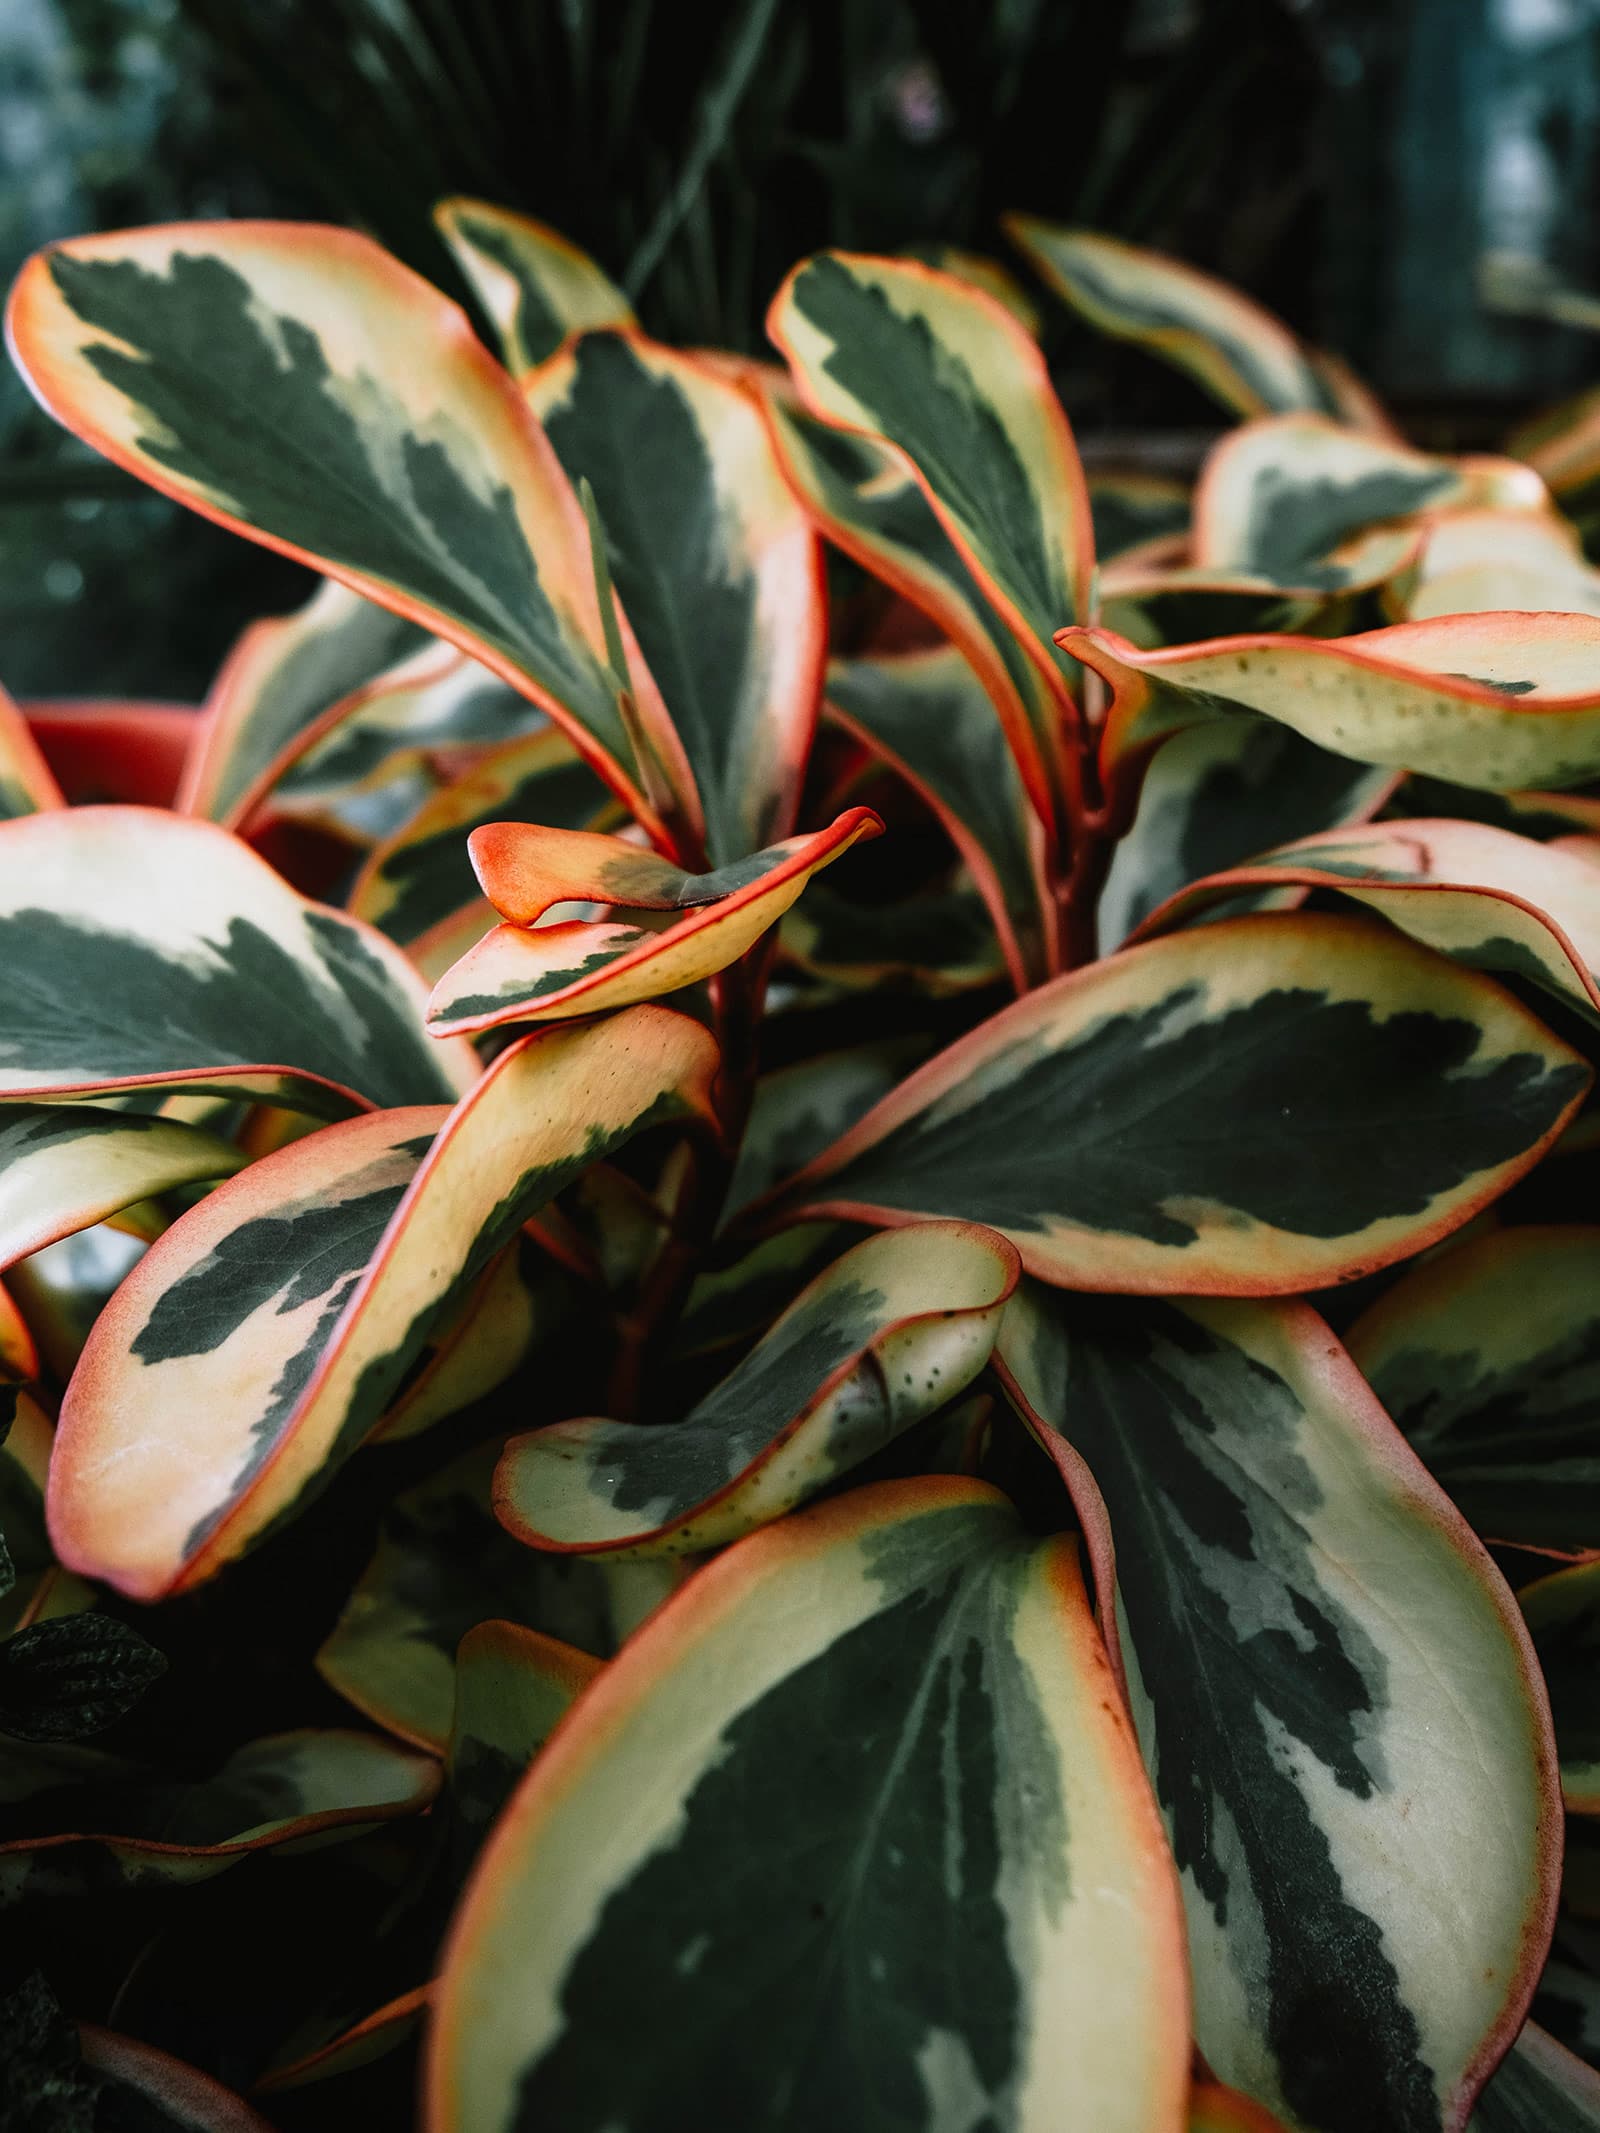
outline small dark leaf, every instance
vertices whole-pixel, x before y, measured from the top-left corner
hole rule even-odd
[[[101,2079],[83,2065],[77,2029],[63,2013],[42,1976],[35,1972],[13,1991],[0,1997],[0,2123],[11,2133],[95,2133],[97,2104],[102,2088]]]
[[[35,1742],[73,1740],[101,1731],[128,1712],[166,1668],[166,1659],[125,1622],[95,1614],[83,1614],[31,1625],[0,1645],[0,1731]]]

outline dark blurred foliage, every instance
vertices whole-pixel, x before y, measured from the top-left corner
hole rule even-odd
[[[1408,181],[1393,131],[1433,14],[1455,20],[1513,0],[775,0],[220,0],[8,0],[0,10],[0,267],[7,279],[32,245],[65,233],[182,216],[263,213],[333,219],[362,227],[462,297],[427,211],[443,193],[470,192],[541,216],[593,251],[663,338],[759,349],[766,300],[793,260],[825,243],[887,249],[941,241],[1004,252],[995,221],[1008,206],[1114,231],[1207,264],[1362,362],[1379,358],[1394,248],[1385,234]],[[295,599],[302,575],[124,482],[34,412],[13,380],[0,385],[0,674],[20,693],[129,692],[194,697],[243,618]],[[1209,403],[1159,366],[1098,343],[1051,312],[1049,349],[1079,431],[1214,425]]]

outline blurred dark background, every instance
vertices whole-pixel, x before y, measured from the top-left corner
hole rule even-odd
[[[427,215],[439,195],[470,192],[543,217],[595,253],[663,338],[759,349],[765,300],[795,258],[828,242],[883,249],[947,242],[1004,253],[995,218],[1009,206],[1154,243],[1225,275],[1357,365],[1428,444],[1489,445],[1528,407],[1600,378],[1600,274],[1592,201],[1600,156],[1600,0],[696,0],[237,0],[0,0],[0,267],[7,283],[30,248],[61,234],[178,217],[265,213],[353,222],[464,298]],[[9,372],[0,383],[0,676],[16,695],[132,694],[193,700],[243,620],[299,598],[304,574],[146,493],[53,429]],[[1079,434],[1215,428],[1216,410],[1167,370],[1074,329],[1049,310],[1048,347]]]

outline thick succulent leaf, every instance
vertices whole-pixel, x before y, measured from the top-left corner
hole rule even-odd
[[[27,1394],[8,1387],[0,1395],[0,1413],[12,1409],[9,1427],[0,1441],[0,1607],[0,1639],[33,1623],[71,1615],[93,1604],[92,1588],[58,1568],[50,1544],[44,1518],[44,1497],[54,1430],[44,1410]]]
[[[465,1635],[483,1621],[504,1617],[589,1654],[605,1659],[680,1580],[676,1565],[609,1561],[539,1553],[512,1539],[491,1513],[491,1482],[500,1451],[498,1443],[466,1455],[393,1499],[385,1512],[377,1551],[316,1658],[319,1673],[350,1704],[401,1738],[439,1754],[446,1748],[455,1704],[458,1650]]]
[[[749,393],[702,362],[633,333],[588,333],[526,379],[524,389],[568,475],[592,487],[618,595],[683,744],[704,816],[707,855],[713,865],[727,864],[792,830],[817,715],[828,628],[821,553],[806,510],[787,485],[758,405]]]
[[[234,827],[242,824],[257,806],[314,819],[351,795],[426,772],[429,789],[435,783],[430,766],[461,751],[491,748],[548,727],[543,713],[488,669],[449,646],[434,644],[338,701],[273,761],[234,812]]]
[[[1149,913],[1191,882],[1247,859],[1277,840],[1359,822],[1375,813],[1399,783],[1395,773],[1359,764],[1321,750],[1284,726],[1243,718],[1213,720],[1173,736],[1158,749],[1142,782],[1135,819],[1116,848],[1098,908],[1099,939],[1104,953],[1121,944]]]
[[[968,662],[956,648],[949,646],[895,656],[835,661],[827,672],[829,716],[903,775],[931,806],[953,840],[992,915],[1014,984],[1022,992],[1048,969],[1045,897],[1041,884],[1038,824],[994,709]]]
[[[947,533],[1058,693],[1066,689],[1066,671],[1052,655],[1052,632],[1089,612],[1093,551],[1087,491],[1070,427],[1055,395],[1039,346],[1000,305],[967,285],[913,263],[828,251],[800,265],[783,284],[769,315],[769,331],[791,363],[804,400],[823,419],[884,439],[906,455]]]
[[[994,257],[945,243],[930,243],[905,247],[904,255],[972,286],[1000,302],[1032,336],[1038,337],[1041,325],[1040,312],[1010,270]]]
[[[24,716],[5,691],[0,688],[0,821],[65,805],[61,791]]]
[[[437,1763],[376,1734],[308,1729],[261,1738],[235,1751],[212,1777],[196,1781],[143,1778],[112,1758],[88,1756],[83,1749],[40,1747],[12,1751],[3,1792],[10,1808],[7,1837],[0,1841],[0,1905],[27,1892],[27,1881],[65,1848],[96,1847],[107,1856],[101,1863],[124,1882],[201,1880],[254,1853],[315,1835],[420,1813],[440,1788]],[[23,1827],[49,1817],[48,1834]]]
[[[783,919],[783,954],[815,976],[844,991],[877,992],[902,988],[938,998],[1003,984],[1007,966],[988,909],[975,888],[958,874],[950,886],[929,888],[891,903],[862,903],[834,893],[826,883],[819,884]]]
[[[177,802],[184,810],[229,823],[237,818],[242,802],[295,740],[326,712],[397,663],[413,656],[431,641],[418,624],[368,601],[334,580],[325,580],[307,603],[293,614],[252,624],[238,640],[215,679],[193,737]]]
[[[1249,711],[1280,722],[1327,749],[1358,761],[1417,771],[1492,791],[1572,784],[1600,775],[1600,619],[1581,616],[1493,613],[1402,624],[1337,640],[1244,636],[1146,653],[1103,630],[1064,631],[1061,642],[1109,683],[1113,698],[1101,743],[1107,786],[1126,794],[1137,763],[1166,736],[1221,714]]]
[[[28,384],[51,413],[119,464],[227,527],[306,562],[466,650],[565,723],[579,748],[642,819],[653,819],[638,784],[608,662],[582,512],[531,412],[455,306],[363,235],[309,224],[236,222],[180,225],[77,239],[34,256],[14,287],[7,319],[13,347]],[[671,742],[655,708],[641,701],[656,743]]]
[[[1600,2126],[1600,2075],[1535,2025],[1528,2023],[1484,2092],[1468,2125],[1468,2133],[1596,2133]]]
[[[1558,1571],[1522,1589],[1518,1595],[1550,1698],[1560,1763],[1563,1798],[1569,1813],[1600,1814],[1600,1619],[1600,1565],[1590,1563]]]
[[[348,908],[404,947],[424,974],[434,980],[494,922],[496,914],[482,895],[468,855],[468,836],[479,827],[503,821],[591,831],[599,829],[615,806],[562,734],[551,727],[495,750],[466,773],[440,789],[402,828],[375,848],[349,891]]]
[[[1184,1886],[1199,2049],[1219,2076],[1267,2105],[1298,2133],[1435,2133],[1458,2126],[1482,2076],[1520,2024],[1545,1951],[1557,1890],[1561,1819],[1548,1721],[1526,1630],[1490,1560],[1400,1438],[1322,1320],[1302,1305],[1082,1299],[1028,1287],[1009,1311],[996,1356],[1034,1430],[1064,1434],[1095,1478],[1116,1546],[1115,1635],[1134,1715]]]
[[[1213,637],[1262,632],[1336,635],[1348,609],[1350,594],[1384,585],[1414,559],[1419,542],[1415,533],[1380,528],[1324,558],[1294,582],[1217,566],[1204,567],[1132,556],[1108,567],[1101,576],[1099,622],[1146,651]]]
[[[384,1112],[325,1129],[265,1159],[215,1191],[158,1239],[97,1322],[65,1398],[50,1491],[50,1526],[61,1561],[142,1598],[155,1598],[205,1579],[276,1523],[378,1424],[432,1335],[529,1218],[588,1165],[651,1123],[708,1116],[716,1046],[703,1028],[669,1011],[651,1007],[579,1030],[537,1032],[505,1052],[456,1109]]]
[[[577,2133],[625,2124],[638,2133],[789,2123],[861,2130],[933,2124],[959,2097],[963,2123],[1042,2133],[1077,2124],[1105,2133],[1178,2133],[1187,2089],[1186,1984],[1170,1866],[1067,1543],[1032,1544],[999,1494],[975,1482],[929,1478],[858,1491],[751,1536],[698,1573],[584,1695],[503,1814],[456,1917],[436,2003],[426,2090],[430,2133],[489,2133],[536,2120]],[[635,2022],[628,2051],[616,2049],[616,2008],[625,2001]]]
[[[794,1509],[964,1390],[984,1367],[1020,1269],[1015,1252],[999,1235],[964,1224],[928,1224],[870,1237],[846,1253],[809,1285],[729,1375],[674,1424],[649,1428],[592,1417],[562,1422],[510,1441],[496,1477],[496,1514],[513,1534],[535,1547],[577,1552],[698,1553],[724,1544]]]
[[[1343,894],[1445,955],[1473,967],[1525,978],[1591,1019],[1600,1019],[1600,987],[1592,973],[1600,966],[1600,839],[1573,839],[1558,847],[1472,821],[1392,820],[1363,829],[1334,829],[1274,849],[1186,888],[1149,916],[1140,932],[1152,934],[1186,923],[1198,912],[1246,892],[1286,886]]]
[[[1096,470],[1087,475],[1096,555],[1102,568],[1125,552],[1165,537],[1187,535],[1190,523],[1190,485],[1180,479],[1133,468]]]
[[[182,1186],[229,1176],[246,1160],[241,1150],[201,1129],[149,1113],[109,1110],[87,1105],[15,1104],[0,1107],[0,1267],[147,1199]]]
[[[274,2133],[268,2123],[236,2093],[197,2068],[140,2040],[89,2024],[78,2026],[84,2065],[107,2082],[118,2101],[109,2107],[101,2103],[99,2123],[148,2126],[152,2133]],[[139,2114],[130,2121],[125,2100],[129,2092],[139,2100]]]
[[[570,334],[635,323],[629,302],[589,256],[545,224],[526,216],[472,198],[450,197],[436,204],[434,221],[499,336],[506,364],[516,374],[546,360]]]
[[[810,1279],[841,1254],[855,1233],[844,1223],[798,1223],[763,1238],[728,1262],[700,1272],[692,1286],[673,1335],[673,1354],[680,1359],[700,1357],[753,1339],[764,1333]]]
[[[420,2026],[427,2014],[432,1990],[431,1983],[409,1989],[312,2050],[298,2052],[270,2069],[254,2083],[256,2093],[269,2095],[356,2070],[383,2057],[407,2040]]]
[[[795,1180],[778,1204],[782,1214],[891,1223],[955,1214],[1009,1235],[1030,1271],[1067,1287],[1267,1296],[1307,1289],[1383,1266],[1452,1230],[1527,1169],[1565,1124],[1591,1080],[1579,1058],[1493,983],[1358,919],[1297,914],[1232,920],[1153,942],[1052,982],[992,1018],[911,1076]]]
[[[895,1086],[927,1048],[926,1042],[905,1038],[816,1055],[758,1078],[725,1203],[729,1215],[771,1189],[825,1148]]]
[[[421,1024],[422,987],[402,954],[373,929],[299,896],[243,844],[207,823],[146,809],[106,806],[42,814],[0,826],[0,950],[8,975],[8,1005],[0,1048],[0,1097],[50,1099],[155,1085],[206,1093],[224,1089],[325,1116],[367,1104],[449,1100],[478,1070],[467,1048],[431,1046]]]
[[[457,1656],[456,1693],[445,1764],[448,1806],[453,1821],[475,1851],[517,1784],[572,1703],[602,1671],[603,1661],[545,1634],[508,1621],[491,1619],[475,1625],[463,1638]]]
[[[1507,452],[1531,465],[1557,498],[1572,499],[1600,478],[1600,387],[1590,387],[1531,418],[1508,439]]]
[[[827,831],[791,838],[711,875],[689,875],[620,840],[525,825],[496,825],[474,832],[469,844],[480,879],[495,908],[520,915],[490,932],[437,982],[429,1001],[426,1026],[438,1036],[478,1031],[506,1023],[595,1014],[681,989],[729,967],[782,917],[814,876],[857,842],[880,832],[883,824],[870,809],[853,808],[840,815]],[[533,920],[555,902],[605,902],[667,914],[665,923],[643,925],[584,919],[539,926]]]
[[[1295,413],[1249,423],[1227,436],[1208,456],[1195,491],[1192,558],[1198,566],[1237,568],[1288,584],[1316,584],[1331,552],[1366,528],[1455,502],[1465,491],[1466,481],[1449,461],[1377,439],[1321,417]]]
[[[1408,1272],[1357,1320],[1346,1335],[1352,1353],[1387,1410],[1467,1519],[1486,1539],[1563,1558],[1600,1557],[1600,1227],[1532,1226],[1490,1231]]]
[[[1032,802],[1043,822],[1053,819],[1052,774],[1056,712],[1053,685],[1027,655],[945,529],[904,457],[878,439],[834,428],[768,392],[763,403],[784,474],[823,531],[835,545],[929,616],[962,652],[990,696]]]
[[[1246,417],[1300,411],[1337,412],[1337,405],[1306,351],[1282,322],[1229,285],[1164,254],[1097,233],[1014,214],[1005,218],[1005,228],[1049,286],[1100,331],[1142,346],[1189,373],[1228,408]]]
[[[1553,511],[1486,508],[1446,512],[1430,525],[1405,593],[1402,612],[1413,621],[1451,614],[1515,609],[1600,615],[1600,575],[1584,559],[1576,530]]]
[[[564,1329],[573,1303],[570,1278],[527,1234],[495,1259],[453,1318],[437,1328],[374,1436],[387,1442],[414,1436],[478,1401],[504,1383],[534,1349]]]

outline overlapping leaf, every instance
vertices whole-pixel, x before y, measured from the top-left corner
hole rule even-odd
[[[236,643],[212,685],[202,717],[195,728],[177,803],[186,810],[227,823],[237,820],[244,802],[301,734],[333,707],[401,661],[412,657],[430,642],[418,624],[368,601],[335,580],[325,580],[304,607],[290,615],[252,624]]]
[[[1490,1231],[1407,1273],[1349,1329],[1350,1350],[1392,1418],[1472,1525],[1484,1538],[1568,1559],[1600,1556],[1600,1228],[1531,1226]]]
[[[1593,973],[1600,965],[1600,840],[1570,839],[1557,847],[1479,823],[1422,819],[1387,821],[1362,830],[1334,829],[1275,849],[1186,888],[1151,915],[1141,931],[1152,933],[1185,923],[1196,913],[1245,892],[1284,886],[1339,893],[1375,912],[1440,952],[1471,966],[1526,978],[1591,1019],[1600,1019],[1600,988]]]
[[[9,1000],[0,1047],[0,1096],[48,1098],[160,1085],[203,1092],[227,1089],[329,1116],[372,1102],[405,1104],[449,1098],[471,1082],[477,1067],[466,1049],[431,1047],[419,1023],[420,987],[404,956],[370,928],[300,897],[246,847],[210,825],[141,808],[80,808],[0,825],[0,951],[8,974]]]
[[[818,709],[827,627],[820,552],[807,514],[786,483],[755,399],[709,365],[629,332],[586,333],[525,381],[525,391],[569,477],[590,483],[606,538],[611,574],[647,665],[669,708],[699,795],[709,862],[721,866],[788,834],[792,829]]]
[[[1074,1298],[1030,1287],[1011,1306],[997,1353],[1025,1415],[1043,1439],[1060,1432],[1093,1475],[1115,1545],[1115,1646],[1185,1892],[1199,2047],[1210,2067],[1303,2133],[1430,2133],[1459,2125],[1485,2069],[1520,2025],[1545,1950],[1556,1893],[1560,1825],[1553,1756],[1536,1666],[1513,1601],[1482,1550],[1400,1439],[1323,1322],[1305,1306]]]
[[[1528,2023],[1486,2089],[1468,2125],[1468,2133],[1595,2133],[1600,2127],[1600,2075],[1532,2023]]]
[[[241,1151],[204,1130],[156,1115],[78,1105],[0,1105],[0,1268],[150,1197],[183,1186],[231,1175],[245,1159]]]
[[[992,701],[1035,809],[1045,824],[1053,822],[1053,686],[1025,651],[944,527],[903,455],[872,437],[834,428],[768,391],[764,403],[775,446],[787,478],[829,540],[929,616],[965,655]]]
[[[1279,320],[1227,284],[1166,255],[1094,232],[1054,225],[1024,214],[1006,217],[1006,229],[1050,287],[1101,331],[1139,344],[1188,372],[1227,407],[1246,417],[1301,411],[1338,412],[1338,402],[1306,351]]]
[[[8,317],[13,346],[28,383],[51,412],[118,463],[221,523],[311,564],[471,653],[564,722],[582,753],[643,819],[652,819],[617,702],[581,511],[531,413],[457,308],[363,236],[316,225],[246,223],[182,225],[79,239],[34,256],[14,287]],[[659,704],[641,691],[639,709],[664,764],[681,760]]]
[[[438,1035],[456,1035],[514,1022],[590,1014],[670,993],[723,970],[745,953],[794,903],[814,874],[883,826],[871,809],[853,808],[840,815],[828,830],[791,838],[709,874],[693,876],[622,840],[529,825],[495,824],[473,832],[469,847],[486,895],[509,921],[495,928],[438,980],[428,1003],[427,1026]],[[646,923],[581,919],[542,925],[535,923],[551,907],[570,902],[607,904],[648,914]]]
[[[990,702],[965,658],[953,646],[895,656],[833,662],[827,678],[830,717],[905,776],[935,811],[957,847],[994,920],[1014,983],[1021,992],[1048,969],[1046,892],[1041,882],[1039,833],[1014,760]]]
[[[928,1224],[869,1238],[842,1256],[810,1284],[731,1373],[677,1422],[652,1429],[590,1417],[556,1424],[509,1442],[494,1485],[496,1513],[511,1532],[535,1547],[588,1552],[699,1553],[739,1537],[805,1501],[964,1390],[984,1367],[1018,1273],[1017,1256],[1000,1236],[963,1224]]]
[[[1087,616],[1093,558],[1089,504],[1075,445],[1037,344],[1000,305],[967,286],[914,264],[837,252],[819,254],[790,275],[772,306],[768,329],[791,362],[807,405],[833,423],[883,439],[905,455],[946,531],[1060,699],[1067,700],[1067,671],[1052,654],[1052,638],[1065,616]],[[1061,743],[1053,731],[1039,736],[1043,760],[1054,761]]]
[[[1151,943],[1055,981],[1009,1007],[920,1069],[804,1171],[776,1204],[779,1213],[893,1223],[951,1214],[991,1225],[1013,1239],[1030,1271],[1074,1288],[1226,1294],[1287,1294],[1387,1264],[1456,1227],[1537,1160],[1589,1086],[1589,1069],[1498,987],[1402,939],[1335,915],[1235,919]]]
[[[1399,781],[1394,773],[1351,762],[1315,746],[1287,728],[1264,721],[1220,718],[1175,735],[1158,749],[1142,782],[1135,817],[1116,849],[1097,911],[1102,950],[1118,947],[1153,910],[1190,883],[1255,855],[1277,840],[1362,821],[1388,798]]]
[[[489,1491],[501,1446],[497,1443],[459,1458],[391,1501],[385,1512],[376,1555],[356,1584],[334,1629],[317,1655],[318,1672],[350,1704],[401,1738],[439,1754],[448,1742],[455,1700],[458,1650],[464,1636],[482,1621],[505,1617],[599,1658],[610,1658],[625,1637],[680,1580],[677,1565],[616,1562],[539,1553],[513,1540],[491,1515]]]
[[[1066,1542],[1030,1543],[1003,1497],[975,1482],[929,1479],[862,1490],[750,1536],[701,1571],[588,1690],[512,1801],[481,1858],[448,1944],[430,2044],[426,2121],[432,2133],[498,2133],[532,2117],[578,2132],[623,2124],[644,2133],[717,2125],[834,2124],[844,2133],[928,2122],[958,2096],[969,2119],[1039,2133],[1078,2123],[1105,2133],[1178,2133],[1187,2089],[1186,1989],[1170,1867]],[[617,2050],[615,2010],[623,1997],[634,2012],[630,2050]]]
[[[517,374],[550,357],[568,336],[604,327],[629,327],[635,322],[628,300],[587,254],[542,222],[480,200],[454,196],[437,203],[433,218],[499,335],[506,363]]]
[[[91,1848],[102,1857],[83,1863],[126,1883],[202,1880],[253,1854],[308,1837],[422,1812],[439,1789],[436,1763],[375,1734],[305,1729],[256,1740],[235,1751],[212,1777],[195,1781],[146,1778],[115,1758],[84,1749],[32,1747],[12,1750],[0,1794],[7,1808],[7,1835],[0,1842],[0,1907],[26,1894],[30,1877],[43,1881],[61,1852]],[[64,1811],[74,1816],[68,1831],[57,1826]],[[27,1825],[49,1818],[51,1826],[37,1831]]]
[[[1402,611],[1409,620],[1425,620],[1449,614],[1522,609],[1600,615],[1600,576],[1584,559],[1576,530],[1553,511],[1485,508],[1444,513],[1429,528],[1405,593]]]
[[[580,1030],[539,1032],[507,1051],[456,1109],[391,1111],[341,1123],[262,1160],[188,1213],[155,1244],[97,1322],[64,1403],[50,1496],[51,1529],[62,1560],[140,1597],[156,1597],[206,1578],[272,1526],[379,1422],[435,1329],[464,1299],[523,1223],[584,1168],[647,1124],[707,1116],[716,1047],[701,1027],[666,1010],[648,1007]]]
[[[1583,1564],[1551,1574],[1522,1589],[1518,1597],[1528,1624],[1551,1703],[1560,1762],[1563,1798],[1569,1812],[1600,1815],[1600,1627],[1600,1565]]]
[[[1101,630],[1066,629],[1060,641],[1109,683],[1113,698],[1101,746],[1107,782],[1128,796],[1132,769],[1162,738],[1217,715],[1250,712],[1281,722],[1324,748],[1361,762],[1403,768],[1494,791],[1579,783],[1600,773],[1600,618],[1552,614],[1496,613],[1435,618],[1338,639],[1244,636],[1148,652]]]

